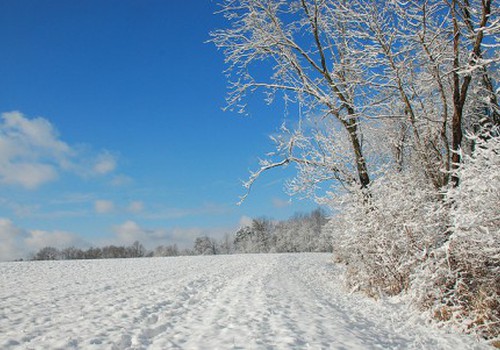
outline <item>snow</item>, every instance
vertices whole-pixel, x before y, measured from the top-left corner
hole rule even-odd
[[[64,261],[0,263],[0,349],[378,349],[480,349],[488,347],[469,337],[432,328],[395,300],[372,300],[357,294],[348,294],[342,287],[343,268],[332,263],[330,254],[265,254],[259,255],[243,255]]]

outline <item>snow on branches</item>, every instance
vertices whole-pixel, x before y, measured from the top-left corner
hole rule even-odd
[[[435,305],[459,307],[446,309],[446,316],[432,315],[449,320],[460,320],[490,340],[498,336],[498,294],[498,259],[498,132],[500,125],[499,88],[500,8],[493,0],[435,0],[413,1],[357,0],[222,0],[220,12],[228,19],[229,27],[212,32],[212,42],[225,54],[229,84],[227,107],[244,112],[248,95],[262,89],[269,104],[281,96],[285,99],[287,123],[273,138],[274,148],[245,184],[246,194],[262,174],[275,168],[293,165],[298,173],[287,184],[291,194],[301,193],[330,206],[336,214],[329,223],[337,258],[347,263],[351,285],[373,295],[411,293],[416,304],[435,310]]]

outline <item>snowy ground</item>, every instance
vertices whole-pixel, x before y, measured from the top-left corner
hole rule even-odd
[[[405,307],[389,301],[375,302],[358,295],[348,295],[340,288],[341,268],[331,263],[329,254],[247,255],[195,257],[9,263],[0,263],[0,349],[408,349],[480,349],[487,346],[475,343],[473,339],[430,328],[410,316]]]

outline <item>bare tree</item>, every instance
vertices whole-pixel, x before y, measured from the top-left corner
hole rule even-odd
[[[127,257],[133,257],[131,258],[139,257],[143,257],[145,256],[147,252],[143,245],[138,241],[135,241],[131,246],[127,247]]]
[[[370,181],[367,163],[363,153],[362,134],[361,130],[362,114],[356,102],[359,96],[356,68],[344,54],[353,50],[345,34],[345,23],[332,12],[331,2],[326,1],[228,0],[223,2],[221,11],[231,23],[231,28],[216,31],[212,33],[213,41],[217,47],[223,49],[229,66],[228,72],[234,79],[231,83],[227,107],[237,107],[241,113],[246,108],[242,101],[247,94],[257,89],[265,89],[270,102],[278,92],[282,94],[286,101],[298,103],[306,119],[313,120],[313,116],[327,118],[335,123],[329,130],[339,129],[348,139],[350,155],[344,155],[332,161],[322,148],[322,143],[306,138],[301,125],[291,132],[285,128],[283,137],[275,140],[277,144],[277,160],[263,161],[259,170],[252,174],[245,186],[249,189],[263,171],[293,163],[300,167],[314,167],[322,172],[321,178],[328,180],[334,179],[342,182],[355,183],[366,189]],[[304,142],[311,142],[319,153],[311,154],[304,146]],[[317,129],[312,133],[321,138],[321,130]],[[259,70],[258,65],[268,69]]]
[[[57,260],[61,258],[61,254],[59,250],[57,248],[48,246],[41,249],[34,255],[33,260]]]
[[[460,151],[463,139],[463,119],[467,98],[470,94],[470,90],[473,85],[473,78],[481,79],[490,96],[489,106],[493,106],[492,113],[492,120],[498,124],[499,109],[497,96],[493,89],[491,78],[487,70],[489,65],[483,47],[489,44],[498,45],[499,26],[498,21],[498,7],[493,8],[496,12],[492,12],[492,0],[482,0],[480,3],[466,0],[453,0],[449,3],[453,26],[453,69],[452,73],[453,85],[452,152],[453,169],[458,169],[461,160]],[[484,43],[485,39],[491,33],[496,35],[497,42]],[[459,182],[458,176],[452,176],[453,183],[456,187]],[[464,57],[461,47],[465,46],[468,56]]]
[[[78,248],[73,247],[69,247],[64,249],[61,251],[61,258],[64,260],[80,259],[84,259],[85,255],[84,251]]]
[[[232,236],[228,233],[226,233],[220,240],[218,245],[221,254],[232,254],[234,251],[234,241]]]
[[[161,245],[155,248],[154,251],[153,256],[160,257],[174,256],[178,256],[180,254],[178,248],[176,244],[172,244],[174,245],[166,245],[168,246]]]
[[[273,137],[277,148],[245,184],[248,190],[264,171],[294,163],[300,172],[290,185],[291,192],[314,190],[326,181],[366,189],[382,163],[388,163],[389,148],[393,156],[390,163],[400,170],[409,165],[422,172],[437,190],[448,184],[453,170],[460,161],[458,149],[463,148],[463,135],[470,125],[491,125],[499,122],[497,70],[499,61],[498,51],[500,28],[498,7],[489,0],[428,0],[420,1],[342,0],[227,0],[222,2],[221,13],[229,20],[231,27],[212,32],[213,41],[225,54],[230,84],[227,102],[229,108],[245,111],[245,97],[262,88],[271,103],[277,95],[283,96],[289,114],[292,106],[298,106],[298,124],[282,126],[280,135]]]

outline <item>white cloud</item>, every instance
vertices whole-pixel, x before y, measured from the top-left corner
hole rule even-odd
[[[176,227],[178,228],[172,228],[170,232],[170,237],[171,243],[177,243],[181,247],[192,247],[194,241],[197,237],[204,236],[208,236],[216,239],[222,235],[218,233],[216,229],[204,229],[197,227],[182,228]]]
[[[282,208],[290,206],[292,204],[291,200],[284,200],[276,197],[272,199],[272,203],[275,208]]]
[[[119,174],[121,175],[114,176],[110,182],[111,185],[114,186],[119,187],[128,185],[132,183],[133,181],[133,179],[125,175]]]
[[[58,176],[56,168],[54,166],[46,164],[29,163],[23,162],[18,162],[14,163],[5,163],[0,173],[1,178],[3,183],[8,184],[20,185],[28,189],[33,189],[38,187],[42,184],[55,180]]]
[[[20,229],[14,226],[14,224],[8,219],[0,218],[0,240],[2,243],[0,246],[0,261],[5,260],[11,260],[18,259],[24,257],[26,252],[21,243],[24,232]]]
[[[29,234],[24,240],[25,245],[29,252],[35,252],[44,247],[49,246],[58,248],[62,249],[73,246],[80,246],[85,245],[84,241],[79,237],[72,233],[61,231],[54,231],[32,230]]]
[[[136,214],[141,212],[144,210],[144,206],[143,202],[139,201],[134,201],[130,202],[127,208],[128,211],[132,213],[136,213]]]
[[[249,226],[251,225],[253,220],[250,217],[246,216],[242,216],[239,221],[239,226],[242,227]]]
[[[60,249],[72,246],[82,247],[88,244],[78,236],[72,233],[60,231],[26,230],[20,228],[13,224],[11,220],[4,218],[0,218],[0,242],[3,242],[0,246],[0,261],[5,261],[28,257],[29,254],[37,251],[46,246],[52,246]]]
[[[179,228],[145,228],[133,221],[129,220],[112,228],[114,235],[110,237],[91,242],[93,246],[103,246],[112,244],[117,245],[130,245],[137,240],[150,250],[160,245],[176,244],[181,248],[188,248],[192,247],[195,238],[200,236],[207,235],[216,239],[222,238],[226,232],[234,232],[235,228],[201,228],[197,227]],[[18,227],[9,219],[0,217],[0,261],[7,261],[22,258],[28,258],[30,254],[35,253],[44,247],[51,246],[59,249],[63,249],[72,246],[80,248],[85,248],[91,245],[79,236],[73,233],[57,230],[53,231],[37,230],[29,230]]]
[[[131,244],[135,241],[138,241],[142,243],[147,246],[155,245],[154,241],[155,242],[166,240],[170,240],[171,236],[170,232],[164,229],[146,229],[141,227],[135,222],[130,220],[114,227],[115,237],[116,244],[123,244],[127,245]]]
[[[51,200],[43,203],[43,205],[39,204],[20,203],[10,199],[0,197],[0,209],[6,209],[11,213],[10,216],[13,217],[25,219],[26,218],[48,220],[52,220],[64,218],[71,218],[88,216],[89,213],[88,209],[74,208],[69,204],[75,203],[68,200]],[[58,206],[54,209],[53,204]]]
[[[99,155],[95,161],[95,163],[93,169],[94,173],[98,175],[102,175],[107,174],[115,170],[116,168],[116,157],[111,154],[110,153],[105,151]]]
[[[114,204],[112,201],[106,200],[96,200],[94,203],[94,208],[97,214],[104,214],[112,212],[114,209]]]
[[[16,141],[16,148],[21,145],[30,148],[34,147],[33,151],[37,151],[51,154],[57,158],[63,158],[71,152],[71,148],[65,143],[57,138],[60,136],[50,122],[43,118],[27,119],[24,115],[17,111],[2,113],[3,124],[2,127],[2,134],[8,136],[7,141]]]
[[[148,231],[142,228],[136,223],[132,221],[127,221],[122,224],[115,227],[114,230],[119,241],[128,244],[132,243],[137,240],[144,241],[148,235]]]
[[[68,160],[72,155],[72,150],[67,144],[58,139],[58,135],[56,131],[48,121],[42,118],[28,119],[18,112],[2,113],[0,128],[0,182],[11,185],[20,185],[28,189],[32,189],[57,178],[58,173],[57,169],[64,167]]]
[[[2,114],[0,121],[0,184],[16,185],[29,189],[34,189],[46,183],[56,180],[61,171],[71,171],[78,174],[89,175],[105,175],[115,170],[117,164],[116,157],[108,152],[102,152],[97,155],[90,154],[81,147],[72,147],[60,139],[59,134],[51,123],[43,118],[27,118],[22,113],[15,111]],[[89,161],[92,165],[88,166]]]

